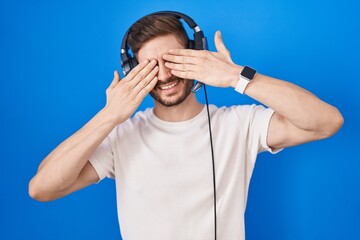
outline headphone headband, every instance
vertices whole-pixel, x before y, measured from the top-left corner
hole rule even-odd
[[[182,13],[174,11],[158,11],[160,12],[155,12],[147,15],[143,17],[136,21],[137,22],[149,16],[156,15],[175,16],[178,20],[183,19],[187,24],[194,32],[194,40],[190,40],[189,48],[197,50],[208,50],[206,37],[204,35],[202,30],[198,26],[192,18]],[[123,71],[125,77],[138,63],[135,57],[129,54],[128,35],[130,30],[132,26],[126,31],[122,41],[120,53],[121,57],[121,64]],[[198,82],[193,88],[193,93],[200,89],[202,84]]]

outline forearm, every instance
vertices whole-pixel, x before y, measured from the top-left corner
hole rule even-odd
[[[343,118],[336,108],[322,101],[312,94],[305,90],[293,84],[263,75],[257,74],[254,79],[250,82],[245,90],[245,94],[276,111],[275,117],[271,128],[277,132],[283,132],[280,134],[275,133],[271,135],[281,135],[275,137],[277,141],[270,141],[277,144],[291,139],[294,143],[306,142],[327,137],[335,133],[341,126],[343,122]],[[234,63],[230,57],[230,53],[226,48],[221,38],[220,32],[216,32],[215,37],[215,45],[218,52],[199,51],[188,49],[171,49],[163,57],[166,62],[166,67],[171,69],[171,73],[178,77],[188,79],[196,79],[208,85],[219,87],[231,87],[236,88],[239,81],[239,76],[243,69],[243,67]]]
[[[54,192],[61,191],[71,186],[74,181],[75,181],[91,155],[99,145],[116,125],[114,120],[111,115],[104,110],[102,110],[96,115],[85,125],[79,130],[67,139],[51,152],[41,163],[37,173],[30,183],[36,185],[39,191]]]
[[[341,116],[337,109],[321,100],[308,91],[291,83],[266,76],[258,73],[253,80],[247,86],[244,93],[254,99],[273,109],[274,110],[295,126],[306,131],[317,132],[326,132],[331,131],[331,122],[333,117],[339,115]]]
[[[155,86],[158,80],[156,76],[158,69],[156,60],[145,60],[137,65],[121,82],[119,72],[114,71],[114,77],[112,82],[106,91],[106,106],[78,131],[67,139],[51,152],[41,163],[36,174],[31,180],[29,184],[29,195],[34,198],[42,201],[46,201],[67,195],[71,192],[82,188],[96,181],[98,177],[93,167],[89,164],[87,164],[90,157],[95,150],[117,125],[127,120],[136,110],[144,98]],[[143,84],[138,83],[143,82]]]

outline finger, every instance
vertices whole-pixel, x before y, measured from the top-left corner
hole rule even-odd
[[[159,68],[158,66],[155,66],[148,75],[135,86],[133,90],[135,94],[137,94],[150,83],[153,78],[157,75]]]
[[[153,59],[142,69],[138,72],[136,76],[130,81],[130,83],[133,88],[149,74],[155,67],[157,63],[158,62],[154,59]]]
[[[165,66],[170,69],[184,71],[194,71],[196,69],[196,65],[190,64],[178,64],[169,62],[165,62]]]
[[[163,59],[169,62],[180,63],[185,63],[196,64],[200,61],[197,60],[199,59],[195,57],[183,56],[179,56],[175,55],[165,54],[164,56],[163,54]]]
[[[176,76],[184,79],[197,79],[197,74],[196,72],[188,71],[172,70],[171,69],[171,73]]]
[[[221,36],[221,32],[220,31],[216,31],[214,39],[215,45],[216,48],[218,52],[227,54],[228,56],[229,54],[229,52],[227,48],[226,48]]]
[[[120,80],[120,76],[118,72],[115,70],[114,73],[114,77],[109,87],[108,88],[108,89],[112,89],[117,85]]]
[[[124,81],[131,81],[142,69],[148,65],[150,61],[147,59],[137,65],[136,67],[132,69],[128,75],[122,80]]]
[[[199,57],[203,56],[204,50],[200,50],[184,49],[169,49],[168,53],[171,55],[185,56],[192,57]]]
[[[156,85],[158,81],[158,78],[155,76],[149,83],[148,85],[141,89],[138,95],[137,96],[139,100],[141,100],[152,90],[153,90]]]

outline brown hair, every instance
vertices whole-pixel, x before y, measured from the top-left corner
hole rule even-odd
[[[129,30],[128,37],[128,44],[131,48],[134,54],[138,53],[139,50],[143,44],[152,39],[156,37],[171,34],[175,34],[184,45],[186,47],[189,39],[185,30],[181,22],[177,18],[173,16],[163,15],[149,15],[139,20],[133,24]]]

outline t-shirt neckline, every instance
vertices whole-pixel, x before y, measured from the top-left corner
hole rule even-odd
[[[188,120],[182,121],[173,122],[169,121],[166,121],[159,118],[154,114],[154,108],[152,108],[147,111],[149,119],[156,125],[162,127],[169,127],[174,128],[187,126],[191,125],[195,123],[201,118],[206,115],[206,105],[204,105],[202,110],[196,115],[192,118]]]

